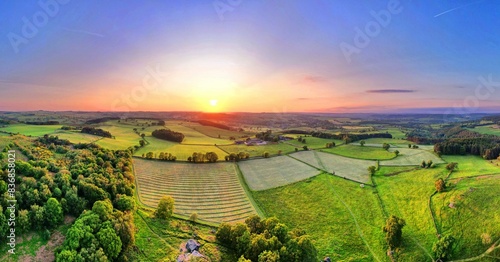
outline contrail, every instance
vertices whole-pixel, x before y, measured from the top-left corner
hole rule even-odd
[[[87,31],[80,30],[76,30],[62,27],[64,28],[61,28],[67,31],[73,32],[86,34],[99,37],[105,37],[104,35],[100,34]]]
[[[453,8],[438,14],[433,17],[435,18],[445,14],[462,8],[472,5],[477,4],[484,1],[485,0],[480,0],[482,1],[479,1],[471,3],[457,7]]]

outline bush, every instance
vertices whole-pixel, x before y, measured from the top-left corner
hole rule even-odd
[[[455,241],[455,240],[452,236],[446,235],[448,236],[441,237],[438,241],[434,243],[432,250],[436,259],[440,259],[443,261],[447,261],[445,260],[451,259],[452,255],[453,248]]]

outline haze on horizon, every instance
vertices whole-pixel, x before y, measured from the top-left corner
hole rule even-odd
[[[0,3],[0,111],[52,110],[109,111],[304,112],[383,112],[398,109],[470,107],[476,111],[500,111],[500,19],[500,7],[494,0],[474,1],[433,1],[425,4],[414,1],[393,0],[377,1],[254,1],[246,0],[121,2],[43,0],[39,2],[9,1]]]

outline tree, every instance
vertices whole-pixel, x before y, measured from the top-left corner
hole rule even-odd
[[[373,175],[374,175],[376,171],[376,167],[374,166],[370,166],[369,165],[368,170],[372,176]]]
[[[143,140],[141,140],[139,141],[140,147],[144,147],[145,145],[145,141]]]
[[[237,262],[253,262],[251,260],[247,259],[242,255],[238,260]]]
[[[423,168],[426,168],[427,164],[426,164],[425,160],[423,160],[420,166]]]
[[[118,194],[114,202],[114,206],[119,210],[124,211],[130,211],[135,209],[135,202],[134,198],[126,195],[120,194]]]
[[[411,148],[413,146],[410,144],[408,144],[408,148]]]
[[[55,198],[50,198],[46,203],[44,206],[44,215],[47,227],[50,228],[54,228],[58,225],[63,221],[63,213],[61,205]]]
[[[431,168],[433,164],[433,161],[432,160],[428,160],[427,163],[427,168]]]
[[[446,169],[452,172],[456,169],[458,168],[458,163],[454,162],[450,162],[452,163],[448,163],[446,167]]]
[[[393,215],[392,215],[387,219],[386,224],[383,228],[383,232],[387,233],[386,234],[385,238],[389,247],[391,250],[401,245],[402,237],[402,230],[403,228],[406,224],[405,220],[404,220]]]
[[[440,178],[436,181],[435,182],[435,187],[437,192],[443,192],[446,188],[445,181],[441,178]]]
[[[396,156],[399,156],[400,152],[399,150],[395,150],[394,152]]]
[[[304,145],[303,148],[304,151],[308,151],[308,149],[309,151],[308,146]]]
[[[115,230],[108,226],[109,227],[105,227],[101,228],[97,234],[97,238],[99,241],[107,257],[113,260],[118,257],[118,256],[121,251],[122,247],[122,243],[120,239],[116,234]]]
[[[384,148],[382,149],[388,150],[390,148],[390,144],[386,143],[384,143],[382,147]]]
[[[280,259],[279,253],[267,250],[263,252],[258,256],[258,262],[278,262]]]
[[[171,217],[173,213],[174,207],[174,199],[170,196],[163,196],[160,200],[157,208],[155,212],[155,216],[158,218],[163,219],[167,219]]]
[[[113,212],[113,207],[109,199],[105,199],[107,200],[97,201],[95,202],[92,208],[92,211],[99,216],[99,217],[102,221],[106,221],[110,219]]]
[[[266,151],[263,155],[264,158],[269,158],[270,156],[271,155],[267,152]]]
[[[447,236],[442,237],[436,242],[434,244],[432,250],[436,259],[440,259],[441,261],[445,261],[451,259],[453,250],[453,247],[455,243],[455,239],[451,236],[449,235],[445,235]]]
[[[198,218],[198,214],[195,212],[191,213],[191,214],[189,218],[190,221],[194,223],[196,222]]]
[[[364,146],[366,142],[363,140],[362,140],[359,142],[361,146]]]
[[[230,224],[228,223],[222,223],[218,228],[218,229],[216,233],[216,239],[222,244],[228,246],[230,245],[231,237],[231,232],[232,228]]]
[[[154,157],[154,153],[152,152],[148,152],[146,155],[146,159],[152,159]]]
[[[18,212],[17,223],[18,227],[20,232],[23,233],[27,232],[30,230],[31,226],[31,224],[28,211],[26,210],[21,210]]]

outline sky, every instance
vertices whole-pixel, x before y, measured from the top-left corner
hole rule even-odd
[[[223,112],[401,112],[405,110],[451,110],[456,113],[467,112],[500,111],[500,5],[493,0],[416,1],[392,0],[371,1],[303,0],[227,0],[109,1],[42,0],[38,1],[1,1],[0,6],[0,111],[52,110],[57,111],[190,111]]]

